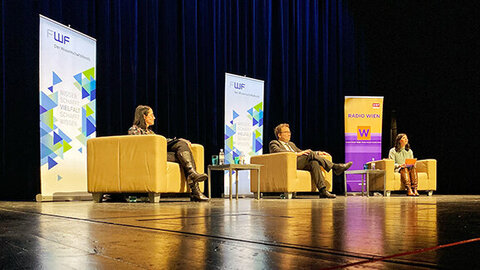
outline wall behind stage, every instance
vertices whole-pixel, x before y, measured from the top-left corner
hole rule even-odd
[[[444,193],[480,193],[479,181],[471,181],[469,170],[451,170],[446,166],[454,155],[458,164],[478,163],[478,156],[470,155],[473,131],[480,121],[474,105],[479,96],[474,78],[478,78],[478,69],[468,69],[477,53],[473,35],[479,24],[469,16],[479,9],[447,1],[432,7],[427,4],[416,5],[413,0],[394,5],[389,3],[371,6],[368,1],[176,1],[99,1],[33,0],[16,1],[0,0],[0,88],[1,160],[0,199],[15,199],[32,200],[39,188],[38,99],[38,13],[42,14],[96,38],[97,46],[98,87],[104,94],[97,97],[97,136],[125,134],[132,121],[134,108],[138,104],[148,104],[154,108],[157,119],[154,131],[167,136],[184,137],[204,145],[206,157],[218,152],[223,142],[224,73],[229,72],[265,80],[265,118],[264,141],[273,139],[273,127],[282,122],[290,122],[294,140],[300,147],[327,150],[338,160],[343,159],[343,100],[345,95],[385,95],[385,114],[384,131],[388,135],[390,110],[396,108],[400,130],[409,133],[416,154],[420,157],[436,157],[439,161],[439,190]],[[220,177],[212,188],[213,194],[220,195],[222,188]],[[342,192],[341,177],[334,180],[334,192]],[[396,97],[407,94],[409,103]]]

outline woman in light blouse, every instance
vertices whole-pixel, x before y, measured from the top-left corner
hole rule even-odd
[[[418,177],[415,165],[408,167],[405,163],[405,159],[413,159],[413,153],[408,142],[408,138],[406,134],[401,133],[397,135],[395,142],[395,147],[389,150],[389,159],[394,160],[395,164],[395,171],[400,172],[401,180],[405,185],[407,189],[407,196],[420,196],[417,190],[418,184]]]

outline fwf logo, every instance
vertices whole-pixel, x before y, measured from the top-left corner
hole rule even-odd
[[[230,86],[236,89],[240,90],[245,88],[245,84],[244,83],[236,82],[230,82]]]
[[[70,39],[71,38],[58,32],[56,32],[50,29],[47,29],[47,37],[53,37],[54,40],[60,43],[65,44],[69,42]]]
[[[357,140],[371,140],[371,127],[369,126],[358,126],[357,129]]]

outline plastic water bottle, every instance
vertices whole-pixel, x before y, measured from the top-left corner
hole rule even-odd
[[[245,164],[245,157],[243,153],[244,152],[241,152],[239,158],[239,164]]]
[[[375,170],[375,165],[374,160],[375,162],[374,158],[372,158],[371,169],[374,170]]]
[[[219,165],[224,165],[224,158],[225,160],[223,149],[220,149],[219,156]]]

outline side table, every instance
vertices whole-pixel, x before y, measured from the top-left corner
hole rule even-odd
[[[258,170],[258,177],[257,181],[258,187],[257,199],[260,200],[260,170],[263,165],[255,164],[226,164],[222,165],[208,165],[208,197],[211,198],[211,170],[229,171],[229,184],[230,182],[229,191],[229,199],[232,200],[232,171],[236,171],[236,198],[238,201],[238,171],[243,170]]]
[[[380,170],[369,169],[363,170],[348,170],[344,172],[344,180],[345,192],[345,196],[347,196],[347,180],[346,182],[347,175],[354,174],[361,174],[362,176],[362,191],[361,193],[363,197],[364,195],[364,191],[366,185],[366,196],[369,197],[369,181],[370,175],[379,174],[379,175],[383,175],[384,181],[384,188],[385,186],[386,179],[385,172],[386,171]],[[385,189],[384,191],[384,197],[385,195]]]

